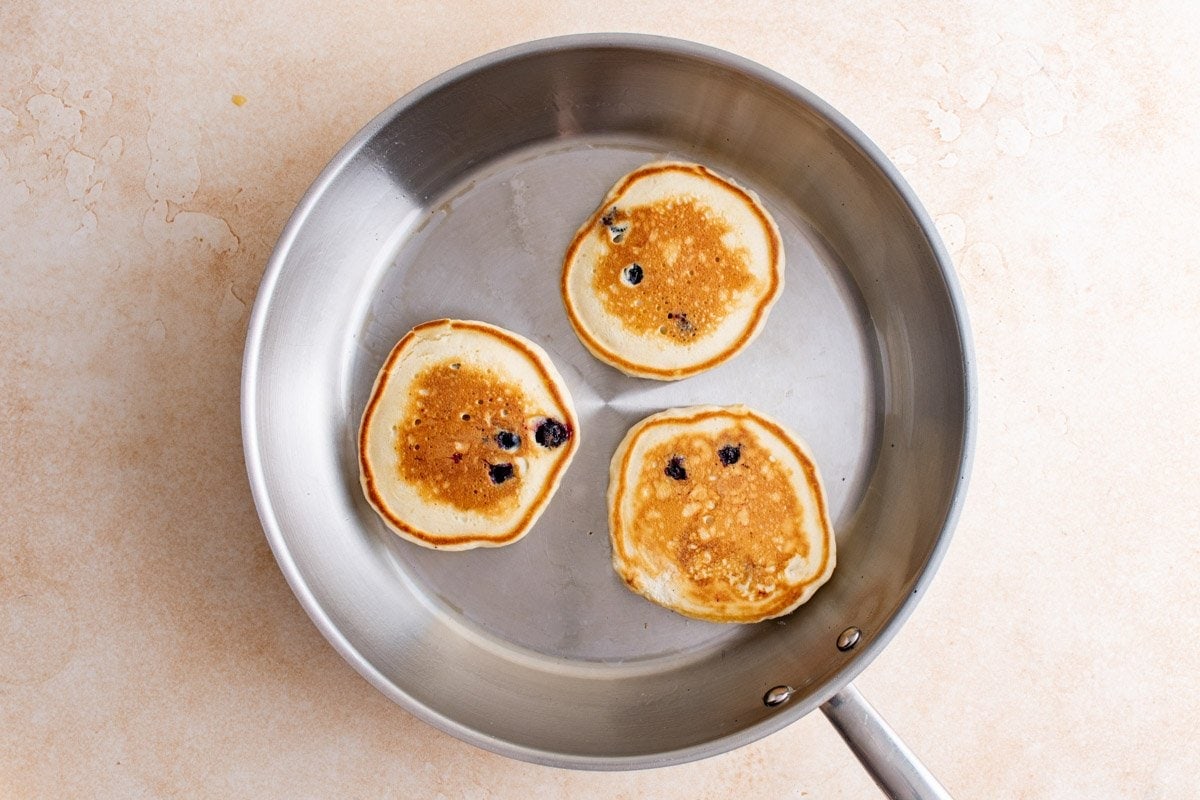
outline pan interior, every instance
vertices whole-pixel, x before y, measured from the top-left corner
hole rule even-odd
[[[687,760],[745,744],[808,712],[879,649],[910,607],[949,524],[965,463],[968,380],[962,322],[927,221],[857,132],[814,98],[751,64],[697,45],[644,37],[592,37],[529,45],[463,68],[408,97],[367,128],[330,167],[298,211],[264,281],[248,340],[243,417],[252,483],[268,537],[292,586],[321,629],[355,668],[407,709],[453,734],[508,755],[562,766],[630,768]],[[645,415],[671,406],[739,401],[778,417],[808,441],[824,476],[838,541],[838,566],[829,584],[789,617],[752,626],[723,626],[684,619],[626,591],[611,569],[605,510],[608,461],[628,427]],[[530,535],[510,547],[455,553],[426,551],[389,533],[366,504],[358,485],[354,434],[373,379],[391,346],[413,325],[435,317],[482,318],[541,343],[565,377],[580,413],[582,445],[555,498]],[[562,255],[575,230],[619,176],[660,157],[699,161],[757,191],[781,228],[787,260],[785,290],[759,338],[737,358],[707,373],[673,384],[629,378],[595,360],[575,338],[557,294]],[[785,682],[799,690],[779,711],[761,705],[764,690]],[[838,652],[836,635],[851,624],[864,632],[857,652]]]
[[[577,340],[563,312],[558,286],[563,253],[575,231],[619,176],[649,161],[667,158],[704,159],[711,167],[737,169],[690,150],[685,141],[638,142],[598,135],[536,145],[490,164],[454,185],[416,224],[373,290],[360,320],[351,371],[349,408],[363,408],[376,372],[393,344],[414,325],[436,316],[484,320],[507,327],[540,342],[563,373],[580,413],[582,446],[559,492],[533,531],[513,546],[450,554],[426,550],[386,533],[368,509],[360,509],[361,525],[383,539],[393,567],[406,574],[438,610],[512,645],[562,659],[616,663],[718,649],[740,633],[737,627],[688,620],[628,592],[611,568],[605,498],[609,460],[622,436],[638,419],[665,408],[685,405],[748,403],[784,421],[809,441],[825,476],[833,518],[841,530],[862,493],[877,444],[879,425],[879,356],[868,333],[866,312],[849,276],[806,223],[795,203],[764,188],[764,199],[780,227],[787,257],[786,287],[763,334],[746,352],[719,368],[686,380],[666,383],[628,377],[594,359]],[[354,473],[353,448],[347,450],[347,471]]]

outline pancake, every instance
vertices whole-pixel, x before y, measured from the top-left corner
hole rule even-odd
[[[641,420],[626,435],[611,460],[608,502],[614,569],[632,591],[683,615],[708,621],[748,623],[785,615],[804,603],[830,577],[835,564],[835,541],[818,470],[806,446],[781,424],[756,411],[740,405],[727,407],[705,406],[666,410]]]
[[[715,367],[742,351],[758,334],[783,287],[784,256],[778,228],[754,193],[698,164],[660,162],[644,166],[620,179],[575,236],[564,259],[561,289],[567,314],[580,340],[599,359],[632,376],[664,380],[681,379]]]
[[[418,325],[396,344],[378,375],[362,418],[359,435],[360,479],[366,498],[391,530],[413,543],[435,549],[456,550],[512,544],[527,533],[548,504],[578,446],[578,422],[569,391],[543,349],[523,337],[487,323],[441,319]]]

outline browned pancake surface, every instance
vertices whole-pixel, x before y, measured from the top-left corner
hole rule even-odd
[[[631,538],[640,556],[648,561],[668,560],[677,564],[690,583],[689,592],[694,597],[718,602],[764,599],[776,590],[781,572],[793,555],[808,555],[807,543],[795,533],[804,523],[802,509],[793,492],[788,475],[748,430],[736,425],[715,436],[682,434],[649,450],[637,479],[636,521],[631,524]],[[728,465],[720,459],[721,448],[727,448]]]
[[[501,482],[493,480],[493,473],[498,475],[530,446],[525,435],[527,401],[520,387],[501,379],[491,371],[450,359],[421,371],[413,382],[413,390],[403,419],[396,427],[397,463],[401,478],[416,486],[427,499],[448,502],[460,509],[489,513],[510,511],[517,501],[521,476],[516,470]],[[519,441],[515,449],[503,449],[497,438],[503,431]]]
[[[641,334],[657,334],[681,341],[706,336],[725,318],[731,298],[754,284],[744,248],[732,249],[722,240],[730,231],[729,225],[705,205],[689,197],[630,208],[611,207],[595,224],[622,232],[597,265],[592,283],[607,312],[620,319],[625,326]]]

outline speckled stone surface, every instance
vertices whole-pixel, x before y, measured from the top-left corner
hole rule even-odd
[[[823,718],[814,715],[754,745],[700,763],[641,773],[572,773],[506,760],[443,735],[389,703],[343,662],[313,627],[281,577],[259,527],[243,470],[238,413],[240,362],[249,309],[270,251],[295,202],[329,157],[368,119],[408,89],[465,59],[530,38],[609,28],[689,37],[745,55],[801,82],[843,111],[882,146],[922,196],[953,253],[973,320],[980,376],[978,451],[970,494],[954,543],[924,604],[858,684],[958,798],[1194,798],[1200,790],[1200,435],[1200,250],[1195,233],[1200,197],[1200,15],[1193,3],[828,3],[466,3],[451,9],[436,3],[47,3],[8,0],[0,10],[0,651],[0,797],[30,797],[871,797],[875,789]]]

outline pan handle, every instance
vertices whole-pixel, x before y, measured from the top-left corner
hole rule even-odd
[[[952,800],[951,796],[851,683],[820,706],[822,710],[849,747],[887,797],[893,800]]]

